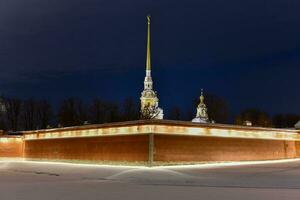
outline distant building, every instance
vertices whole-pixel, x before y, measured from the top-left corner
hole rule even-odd
[[[252,126],[252,122],[248,120],[245,120],[243,123],[244,126]]]
[[[203,123],[207,123],[209,122],[209,118],[207,112],[207,108],[204,102],[204,99],[203,90],[201,90],[200,102],[197,108],[197,111],[196,116],[192,121],[192,122]]]
[[[300,121],[295,124],[295,128],[300,130]]]
[[[141,115],[145,115],[143,116],[150,115],[148,118],[153,119],[163,119],[163,110],[158,107],[159,98],[158,100],[157,94],[153,89],[153,83],[151,75],[151,62],[150,41],[150,16],[147,16],[148,31],[147,36],[147,48],[146,69],[146,75],[144,81],[144,89],[142,93],[141,94],[141,99],[140,97],[141,103]]]

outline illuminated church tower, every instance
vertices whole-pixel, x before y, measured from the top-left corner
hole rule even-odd
[[[196,118],[193,119],[192,122],[203,123],[208,123],[209,121],[209,120],[207,112],[207,108],[204,102],[204,99],[203,90],[201,90],[200,102],[197,108]]]
[[[142,93],[141,94],[141,99],[140,97],[141,103],[141,116],[142,118],[153,119],[163,119],[163,111],[162,109],[158,107],[158,104],[159,100],[155,91],[153,91],[153,83],[151,75],[151,61],[150,40],[150,24],[151,20],[149,14],[147,17],[148,30],[147,35],[147,47],[146,68],[146,75],[144,81],[144,89]]]

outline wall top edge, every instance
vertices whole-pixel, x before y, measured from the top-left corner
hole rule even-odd
[[[3,138],[23,138],[23,136],[19,135],[20,136],[8,135],[0,135],[0,139]]]
[[[152,125],[157,125],[176,126],[180,126],[197,128],[204,128],[227,129],[237,130],[258,131],[277,131],[289,133],[300,133],[300,130],[288,129],[269,128],[257,127],[240,126],[234,125],[224,124],[220,124],[202,123],[204,124],[190,122],[186,121],[164,120],[138,120],[134,121],[118,122],[112,123],[98,124],[67,127],[59,128],[45,129],[29,131],[21,131],[17,133],[24,134],[42,133],[55,132],[63,131],[86,130],[90,129],[109,128],[116,128],[125,126],[129,126]]]

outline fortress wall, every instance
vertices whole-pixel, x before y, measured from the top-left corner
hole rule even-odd
[[[166,135],[154,135],[154,162],[196,162],[219,161],[240,161],[263,160],[285,159],[299,157],[300,144],[297,141],[297,146],[295,141],[283,140],[252,139],[237,138],[209,137],[188,136]]]
[[[22,137],[17,137],[1,136],[0,139],[0,158],[15,157],[23,157],[23,141]]]
[[[300,141],[295,141],[296,157],[300,158]]]
[[[26,159],[51,160],[72,160],[94,162],[104,161],[121,162],[146,162],[148,159],[148,136],[143,134],[139,135],[132,135],[92,137],[64,138],[49,139],[29,140],[25,141],[25,148],[24,155]]]
[[[74,162],[108,163],[139,164],[146,165],[150,163],[154,165],[159,164],[213,162],[270,160],[296,158],[300,158],[300,136],[299,131],[279,129],[251,127],[243,127],[230,125],[214,124],[198,124],[187,122],[160,120],[157,121],[149,120],[96,125],[91,125],[31,131],[23,132],[24,136],[17,138],[4,138],[0,140],[0,157],[15,157],[22,156],[29,160],[69,161]]]

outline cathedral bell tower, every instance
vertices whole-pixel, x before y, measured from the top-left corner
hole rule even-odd
[[[150,29],[151,18],[148,14],[147,19],[147,27],[148,25],[147,34],[147,46],[146,67],[146,75],[144,81],[144,89],[142,93],[141,94],[141,99],[140,97],[141,103],[141,118],[148,119],[163,119],[163,111],[162,109],[158,107],[158,104],[159,100],[156,93],[153,89],[153,83],[151,75],[151,50],[150,45],[151,47],[150,40],[151,40]]]
[[[197,111],[196,116],[192,121],[192,122],[203,123],[208,123],[209,121],[208,115],[207,112],[207,108],[204,102],[204,99],[203,90],[201,90],[200,102],[197,108]]]

